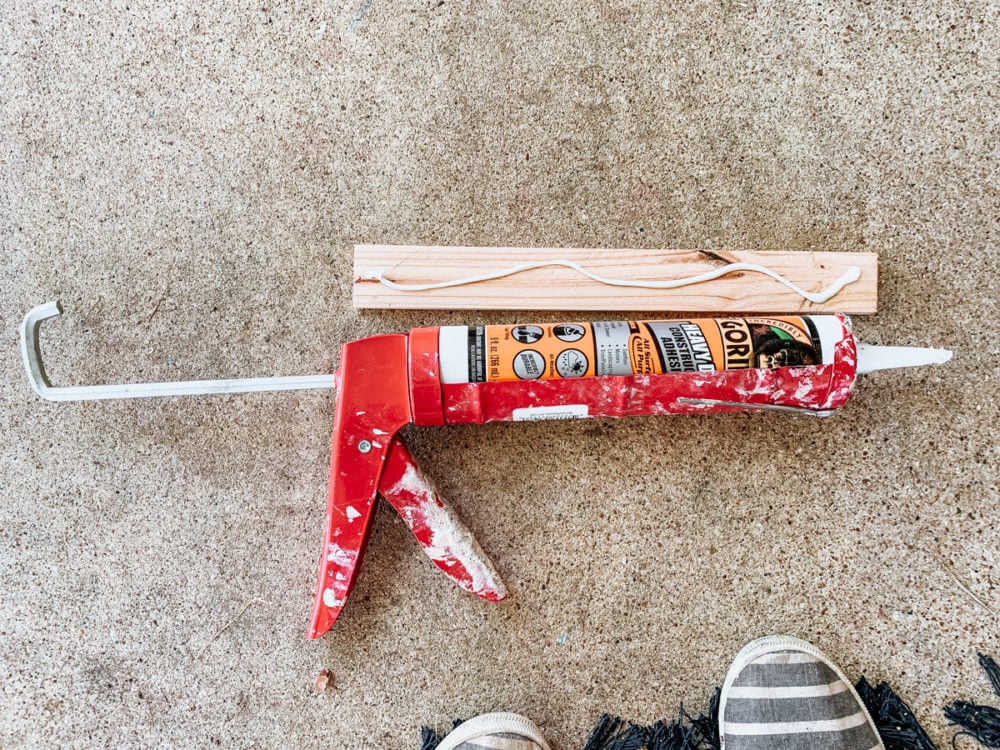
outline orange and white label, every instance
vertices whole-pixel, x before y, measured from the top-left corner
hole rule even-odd
[[[822,362],[821,344],[814,324],[806,317],[777,317],[773,318],[731,318],[653,321],[624,321],[475,327],[469,329],[469,374],[471,382],[571,378],[616,375],[651,374],[812,365]]]

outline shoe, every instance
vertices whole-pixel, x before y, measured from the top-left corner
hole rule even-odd
[[[550,750],[549,746],[536,725],[526,717],[512,713],[490,713],[475,717],[462,723],[446,736],[437,747],[437,750]]]
[[[865,706],[847,678],[820,650],[805,641],[786,636],[771,636],[751,642],[740,651],[729,670],[721,691],[719,710],[719,734],[722,750],[884,750],[884,746]]]

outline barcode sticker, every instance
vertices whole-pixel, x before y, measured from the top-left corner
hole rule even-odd
[[[530,407],[514,409],[512,415],[514,421],[528,421],[551,420],[587,418],[589,414],[588,405],[575,405]]]

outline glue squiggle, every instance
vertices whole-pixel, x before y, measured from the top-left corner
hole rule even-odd
[[[398,291],[417,292],[456,287],[494,280],[532,270],[555,266],[568,268],[596,282],[610,286],[651,289],[674,289],[710,281],[738,271],[753,272],[768,276],[810,302],[825,303],[834,297],[848,285],[861,278],[861,269],[857,266],[851,266],[833,283],[819,292],[809,292],[780,274],[762,265],[740,262],[728,264],[704,273],[685,278],[659,281],[652,280],[616,279],[602,276],[573,261],[565,260],[552,260],[518,265],[501,271],[441,282],[422,284],[401,284],[388,279],[383,272],[376,278],[380,283]]]

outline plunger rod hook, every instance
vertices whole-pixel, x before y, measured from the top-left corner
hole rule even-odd
[[[200,395],[336,388],[334,374],[256,378],[230,379],[55,387],[49,382],[42,360],[39,342],[39,330],[43,322],[62,313],[60,303],[53,301],[36,307],[29,311],[22,322],[20,343],[23,361],[32,388],[41,398],[51,401],[75,401]]]

